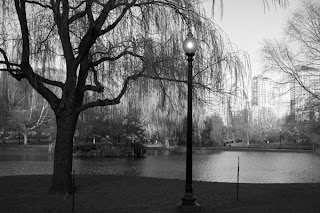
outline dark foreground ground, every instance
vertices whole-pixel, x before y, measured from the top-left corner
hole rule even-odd
[[[80,175],[76,177],[75,210],[76,213],[97,213],[102,212],[106,213],[119,212],[141,213],[166,212],[176,212],[180,199],[184,193],[184,181],[178,180],[139,177],[117,176],[108,175],[94,176]],[[198,201],[203,207],[202,212],[304,212],[320,212],[320,184],[239,184],[239,202],[236,198],[236,184],[226,183],[198,182],[194,182],[194,193],[198,197]],[[30,212],[34,213],[41,212],[57,212],[61,213],[68,212],[72,212],[72,196],[54,195],[50,195],[46,192],[50,184],[50,180],[51,176],[45,175],[38,175],[34,176],[22,176],[0,177],[0,213]]]

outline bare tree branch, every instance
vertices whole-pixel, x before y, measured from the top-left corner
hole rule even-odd
[[[114,57],[106,57],[108,56],[102,57],[98,60],[91,63],[91,66],[96,66],[102,63],[102,62],[109,61],[114,61],[120,59],[122,56],[129,55],[140,58],[143,62],[144,60],[143,56],[142,56],[131,51],[128,51],[126,47],[126,50],[125,50],[118,55]]]
[[[89,85],[87,85],[85,86],[85,90],[89,90],[99,92],[97,93],[102,93],[104,90],[104,88],[98,80],[98,76],[97,72],[94,67],[91,67],[91,71],[92,71],[94,76],[94,80],[95,86]]]
[[[31,4],[34,4],[40,6],[44,8],[48,8],[51,9],[53,8],[49,5],[43,4],[39,2],[35,1],[27,0],[24,1]]]
[[[119,94],[116,98],[112,99],[103,99],[105,100],[98,99],[97,101],[91,102],[84,104],[76,109],[76,113],[77,111],[78,113],[86,109],[98,106],[102,106],[115,105],[120,103],[120,100],[127,90],[129,82],[132,81],[137,80],[140,74],[140,73],[132,75],[131,75],[127,77],[124,81],[122,88]]]
[[[83,17],[87,14],[86,11],[81,11],[74,14],[74,15],[69,18],[68,24],[70,24],[77,20],[78,19]]]
[[[8,67],[5,69],[3,69],[3,71],[7,71],[15,78],[20,81],[21,79],[25,78],[25,76],[23,72],[22,71],[20,65],[12,63],[9,62],[6,52],[1,48],[0,47],[0,52],[1,52],[3,56],[5,61],[3,63]],[[12,70],[11,65],[19,67],[20,69],[13,69]]]
[[[99,36],[103,35],[115,28],[117,25],[122,19],[131,6],[133,6],[135,4],[136,0],[133,0],[130,4],[126,4],[125,8],[123,9],[121,13],[113,23],[109,25],[104,29],[99,31]],[[97,20],[97,21],[101,21],[103,20],[99,20],[100,16]]]

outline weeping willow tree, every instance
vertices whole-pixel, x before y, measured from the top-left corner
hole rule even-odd
[[[148,123],[148,132],[150,137],[154,133],[159,134],[162,140],[168,137],[174,137],[177,131],[183,131],[183,123],[186,116],[186,101],[187,97],[186,90],[186,64],[181,47],[183,36],[179,30],[177,30],[166,36],[166,32],[160,32],[158,37],[149,40],[148,54],[145,58],[149,57],[149,61],[152,61],[153,69],[151,73],[143,73],[141,79],[137,79],[122,98],[122,103],[111,109],[104,109],[109,113],[101,113],[100,109],[95,110],[104,118],[110,118],[120,113],[123,117],[127,115],[130,110],[139,108],[142,112],[142,119]],[[195,87],[193,101],[194,124],[197,130],[196,134],[200,135],[200,131],[204,128],[204,121],[207,114],[205,108],[210,108],[211,103],[218,100],[214,97],[218,97],[232,96],[237,95],[248,88],[248,81],[250,74],[250,68],[248,57],[245,52],[237,50],[232,46],[227,36],[217,26],[210,22],[202,23],[206,31],[202,30],[202,34],[198,33],[197,37],[199,42],[200,50],[197,54],[194,66],[195,73],[194,78]],[[130,58],[123,57],[124,62],[119,60],[111,65],[119,67],[134,66],[135,61]],[[87,96],[88,99],[94,99],[97,97],[91,96]]]
[[[186,79],[184,55],[181,46],[187,32],[187,23],[192,29],[200,47],[195,59],[194,98],[200,102],[205,96],[205,91],[221,91],[221,80],[224,75],[226,66],[230,68],[230,73],[240,73],[244,69],[237,62],[223,67],[220,62],[238,61],[224,56],[224,45],[217,33],[217,29],[201,15],[200,1],[186,0],[126,0],[122,1],[110,0],[38,0],[34,1],[26,0],[2,0],[0,49],[1,55],[1,70],[6,72],[19,81],[26,79],[31,86],[47,101],[54,112],[56,119],[56,144],[54,158],[54,168],[50,192],[71,192],[72,150],[74,132],[80,113],[88,108],[118,105],[123,98],[135,102],[150,102],[164,106],[170,104],[182,104],[177,101],[169,101],[169,97],[173,100],[185,96]],[[157,94],[159,98],[154,98],[152,94]],[[148,99],[137,99],[142,96]]]

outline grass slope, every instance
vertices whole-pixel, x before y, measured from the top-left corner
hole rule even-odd
[[[184,181],[180,180],[161,179],[157,178],[136,177],[105,175],[94,176],[84,175],[77,175],[76,180],[75,207],[75,213],[124,212],[136,213],[163,212],[176,212],[177,206],[181,201],[180,199],[184,193]],[[304,212],[320,212],[320,184],[240,184],[239,189],[239,202],[236,198],[236,184],[228,183],[198,182],[194,181],[194,193],[198,198],[198,203],[203,207],[202,212]],[[0,177],[0,213],[31,212],[57,212],[62,213],[66,212],[70,213],[72,208],[72,196],[56,195],[52,195],[47,193],[50,182],[51,176],[47,175],[34,175],[30,176],[18,176]]]

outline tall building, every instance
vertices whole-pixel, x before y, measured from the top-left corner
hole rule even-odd
[[[320,93],[320,70],[310,67],[305,66],[301,66],[296,68],[297,72],[295,76],[297,78],[292,78],[290,88],[290,106],[291,112],[295,113],[295,121],[307,121],[311,120],[316,116],[318,117],[319,112],[315,109],[315,105],[318,105],[319,99],[312,94],[319,95]]]
[[[252,105],[253,111],[258,111],[258,109],[264,108],[268,108],[272,110],[276,115],[280,116],[282,115],[278,112],[281,112],[280,108],[282,107],[281,98],[280,87],[268,77],[259,76],[253,77],[252,84]]]
[[[243,94],[243,91],[239,91],[237,95],[223,94],[219,94],[211,97],[210,100],[211,103],[209,108],[207,110],[206,114],[216,114],[220,116],[225,126],[230,126],[234,123],[233,122],[232,120],[234,115],[238,113],[247,108],[248,99],[244,98],[246,97],[241,97],[241,94]]]

